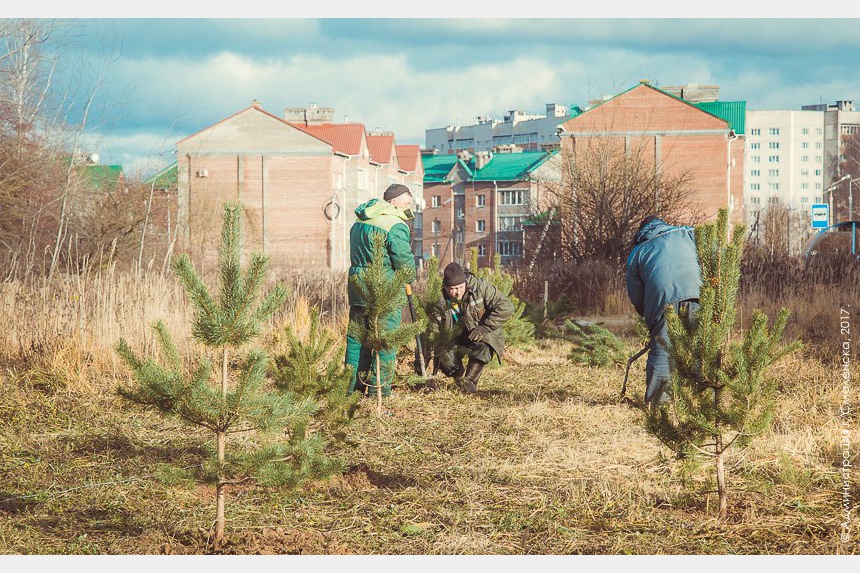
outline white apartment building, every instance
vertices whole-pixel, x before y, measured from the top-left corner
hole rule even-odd
[[[746,110],[746,145],[744,163],[744,211],[752,239],[760,238],[761,220],[768,205],[781,204],[789,209],[795,233],[788,229],[792,247],[796,250],[810,231],[811,205],[821,202],[826,181],[825,156],[824,112],[818,111],[769,110]]]
[[[546,106],[546,115],[531,114],[521,110],[512,110],[501,120],[480,116],[473,125],[439,127],[425,130],[425,145],[427,149],[434,150],[441,154],[453,154],[464,149],[471,152],[480,151],[490,151],[496,146],[513,144],[525,150],[544,150],[557,148],[560,141],[556,130],[559,125],[580,112],[579,108],[573,108],[572,114],[568,106],[548,102]]]

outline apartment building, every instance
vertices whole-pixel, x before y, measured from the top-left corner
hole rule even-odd
[[[457,154],[427,154],[422,157],[424,165],[424,190],[427,203],[424,214],[424,255],[438,257],[443,266],[454,260],[463,264],[469,260],[469,249],[476,248],[480,266],[490,265],[498,253],[503,264],[516,265],[522,263],[525,249],[523,221],[538,210],[544,200],[547,186],[560,181],[560,173],[555,161],[558,152],[522,151],[507,145],[490,152],[477,151],[474,155],[464,150]]]
[[[463,150],[473,153],[479,151],[490,151],[496,147],[504,145],[515,145],[523,150],[532,151],[558,149],[559,139],[557,132],[558,125],[582,111],[578,108],[548,102],[545,115],[530,113],[520,110],[512,110],[500,120],[484,116],[476,117],[475,124],[462,126],[456,125],[427,129],[425,133],[425,148],[441,154],[455,154]]]
[[[183,247],[206,269],[214,268],[217,256],[220,208],[225,200],[239,200],[245,209],[244,251],[261,251],[269,255],[274,269],[291,270],[321,269],[344,270],[349,266],[349,229],[355,219],[354,210],[357,205],[374,197],[381,197],[389,181],[403,183],[412,189],[417,203],[421,205],[423,172],[415,158],[419,152],[418,146],[397,146],[392,134],[381,134],[379,139],[369,138],[362,123],[332,123],[334,110],[330,108],[286,108],[283,118],[264,110],[258,101],[250,106],[178,142],[177,186],[179,234]],[[398,147],[404,159],[404,165],[398,164]]]

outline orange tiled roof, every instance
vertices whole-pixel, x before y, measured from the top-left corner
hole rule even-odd
[[[375,163],[385,165],[391,163],[394,150],[394,136],[391,134],[380,134],[376,135],[372,134],[367,136],[367,142],[371,160]]]
[[[415,172],[420,164],[420,146],[416,144],[411,144],[409,145],[395,145],[397,161],[401,170],[408,172]]]
[[[334,152],[338,152],[346,155],[359,155],[361,152],[361,144],[365,131],[364,125],[351,123],[347,124],[318,124],[306,125],[302,123],[290,122],[286,122],[291,125],[332,145]]]

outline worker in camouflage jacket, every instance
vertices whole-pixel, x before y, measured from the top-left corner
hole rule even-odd
[[[391,277],[400,268],[411,269],[414,277],[416,266],[411,247],[410,232],[407,222],[412,218],[412,196],[407,187],[400,184],[391,184],[384,193],[383,200],[373,199],[358,206],[355,210],[357,220],[350,230],[350,277],[362,271],[371,261],[373,253],[373,235],[381,232],[385,237],[386,256],[384,264]],[[348,390],[365,393],[376,384],[371,350],[364,347],[354,337],[347,335],[345,363],[352,366],[352,379]],[[380,352],[382,384],[382,395],[390,396],[397,351],[393,350]],[[351,283],[348,287],[349,321],[363,323],[365,319],[365,302]],[[384,329],[391,330],[397,328],[401,321],[401,312],[397,311],[383,318]],[[403,305],[407,304],[405,290],[403,295]]]
[[[650,333],[650,344],[646,368],[646,384],[645,403],[655,407],[668,401],[670,387],[670,369],[669,354],[662,341],[668,342],[668,333],[665,317],[667,307],[672,305],[679,316],[693,322],[699,307],[701,276],[693,227],[686,226],[673,226],[666,223],[654,214],[642,220],[634,239],[635,246],[628,257],[626,267],[626,284],[629,298],[639,315],[643,316]]]
[[[444,349],[436,362],[436,370],[441,370],[445,375],[453,377],[462,390],[468,393],[475,393],[483,369],[495,356],[501,364],[505,345],[503,327],[515,311],[513,304],[500,290],[488,282],[466,271],[457,262],[451,262],[444,270],[442,295],[434,327],[448,331],[452,336],[453,347]],[[467,356],[468,362],[464,368],[463,361]]]

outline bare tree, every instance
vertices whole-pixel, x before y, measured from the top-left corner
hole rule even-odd
[[[642,146],[626,146],[607,138],[597,138],[589,145],[578,146],[575,156],[569,149],[563,149],[560,158],[562,175],[560,184],[548,181],[543,183],[558,213],[561,226],[559,251],[564,260],[602,259],[607,260],[622,260],[630,249],[634,231],[645,216],[656,213],[665,219],[690,224],[703,220],[703,214],[695,208],[692,199],[691,176],[687,170],[662,171]]]

